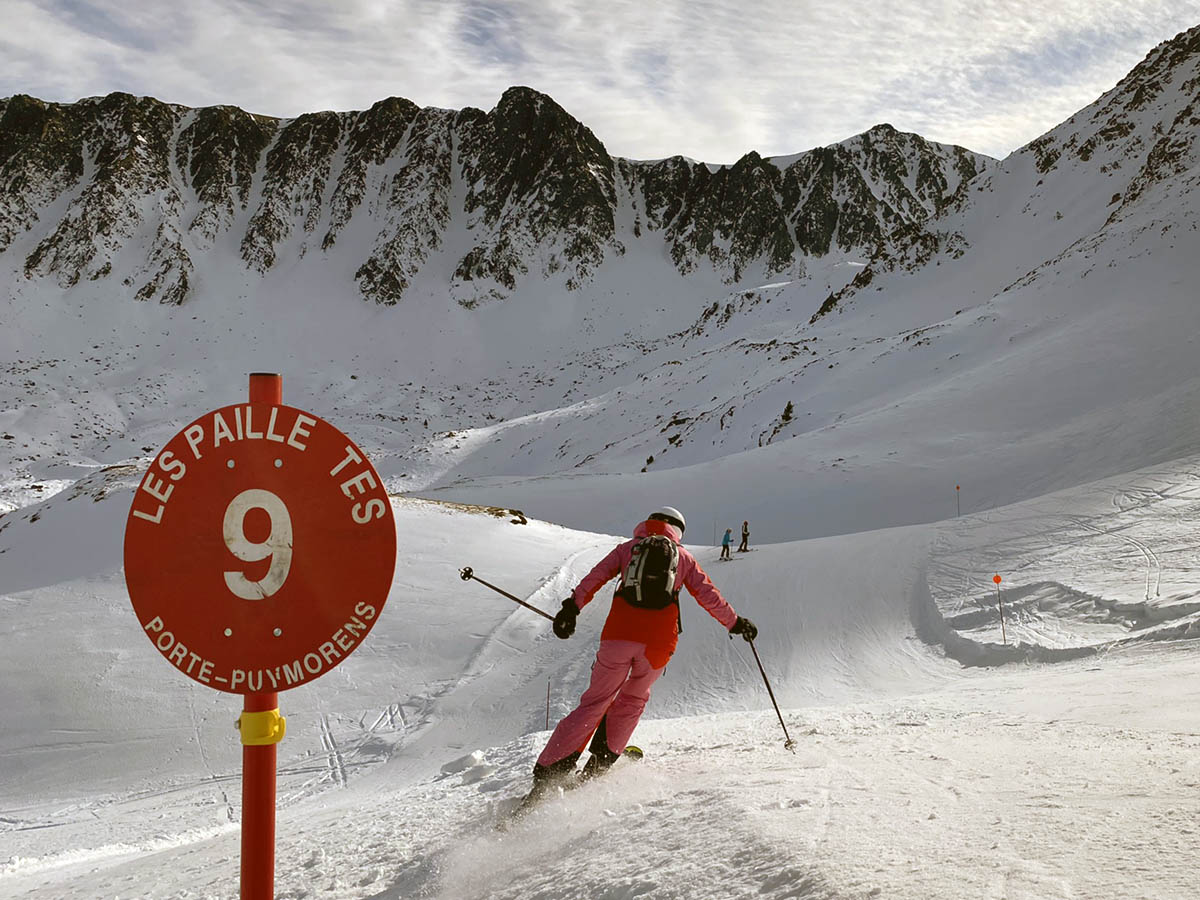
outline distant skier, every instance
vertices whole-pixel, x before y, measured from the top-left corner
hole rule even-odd
[[[727,528],[722,539],[722,547],[721,554],[719,558],[721,560],[731,559],[730,547],[732,538],[731,539],[732,530]]]
[[[748,525],[748,521],[744,521],[741,530],[741,541],[737,552],[749,552],[748,541],[750,533]]]
[[[554,634],[565,640],[575,632],[577,616],[604,584],[617,577],[621,578],[603,629],[589,685],[576,708],[558,723],[533,770],[534,786],[526,802],[532,802],[552,784],[574,772],[577,761],[591,736],[591,756],[581,773],[587,778],[607,769],[625,749],[649,698],[652,686],[662,674],[677,645],[680,619],[678,601],[680,589],[685,586],[698,603],[733,634],[741,634],[748,642],[757,636],[757,629],[748,619],[738,616],[709,579],[690,552],[679,545],[685,528],[684,516],[672,507],[663,507],[634,528],[634,538],[615,547],[579,583],[554,619]]]

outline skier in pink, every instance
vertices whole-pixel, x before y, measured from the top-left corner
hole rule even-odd
[[[625,749],[649,699],[651,688],[662,674],[677,645],[680,620],[678,594],[685,586],[696,601],[730,632],[752,642],[758,631],[751,621],[736,614],[693,557],[680,543],[686,525],[682,513],[666,506],[635,527],[633,539],[614,547],[579,583],[554,619],[554,634],[565,640],[575,632],[577,616],[604,584],[617,577],[621,579],[602,633],[589,685],[576,709],[560,721],[533,769],[534,786],[529,799],[535,799],[554,780],[573,773],[577,761],[591,736],[591,755],[581,774],[591,777],[611,765]]]

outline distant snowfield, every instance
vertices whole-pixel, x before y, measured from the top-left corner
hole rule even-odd
[[[484,510],[396,498],[401,550],[390,600],[365,645],[336,671],[280,697],[289,732],[279,751],[278,897],[398,898],[757,897],[792,898],[1186,898],[1200,890],[1192,859],[1199,779],[1200,712],[1190,698],[1198,657],[1194,539],[1200,458],[1190,458],[1016,505],[921,526],[757,547],[725,564],[703,543],[693,549],[724,593],[762,628],[758,648],[797,748],[791,754],[749,651],[685,598],[682,642],[634,738],[648,757],[550,803],[508,831],[496,831],[545,740],[547,684],[551,724],[570,709],[584,685],[607,603],[601,594],[570,642],[555,640],[545,621],[457,574],[462,565],[548,611],[620,536],[596,535]],[[0,895],[27,898],[231,898],[237,896],[240,747],[232,727],[241,701],[194,684],[164,663],[136,625],[116,559],[82,553],[84,535],[123,529],[136,469],[98,473],[2,520],[0,561],[20,553],[30,565],[0,568],[0,669],[6,693],[0,747]],[[1002,573],[1008,646],[1002,642],[994,574]],[[53,580],[62,560],[75,557],[70,579]],[[39,545],[57,547],[57,556],[38,562]]]

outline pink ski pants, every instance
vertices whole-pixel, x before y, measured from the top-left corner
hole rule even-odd
[[[590,683],[577,708],[560,721],[538,760],[539,765],[548,766],[581,749],[607,713],[606,733],[609,749],[618,754],[624,750],[645,708],[653,685],[666,668],[654,669],[646,658],[646,644],[622,640],[601,640],[593,666]]]

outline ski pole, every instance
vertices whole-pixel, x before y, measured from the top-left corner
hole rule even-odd
[[[554,620],[554,616],[534,606],[474,575],[473,571],[470,567],[466,567],[459,571],[462,580],[466,581],[474,579],[485,586],[502,595],[522,606],[552,621]]]
[[[748,640],[749,644],[769,694],[785,735],[785,749],[794,752],[795,743],[788,734],[785,723],[776,701],[769,681],[754,644],[753,640]]]

